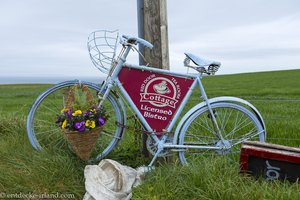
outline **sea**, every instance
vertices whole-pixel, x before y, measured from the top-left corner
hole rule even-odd
[[[92,76],[86,77],[39,77],[35,76],[29,77],[30,76],[25,77],[21,77],[5,76],[0,76],[0,84],[54,84],[69,80],[78,80],[87,81],[95,83],[102,83],[102,81],[106,78],[104,77],[90,77]]]

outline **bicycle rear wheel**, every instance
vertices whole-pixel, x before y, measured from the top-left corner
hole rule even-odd
[[[223,102],[221,103],[216,103],[211,105],[215,117],[222,136],[224,139],[224,144],[216,134],[214,134],[215,130],[207,107],[203,107],[191,115],[182,127],[179,137],[178,145],[193,145],[207,147],[232,147],[228,149],[210,150],[204,148],[200,149],[193,148],[185,149],[179,152],[179,158],[182,164],[186,164],[192,162],[200,156],[208,156],[229,154],[232,159],[237,160],[240,149],[241,143],[247,140],[258,140],[261,142],[265,142],[265,132],[262,125],[254,114],[241,105]]]
[[[77,84],[87,86],[90,90],[94,98],[97,99],[97,92],[101,89],[96,85],[89,82],[75,80],[73,81],[68,81],[60,83],[48,89],[38,97],[30,109],[27,119],[27,134],[31,144],[38,151],[45,149],[52,150],[59,150],[67,148],[68,144],[64,136],[60,127],[54,122],[64,106],[64,95],[70,88]],[[108,154],[118,142],[122,135],[123,131],[122,126],[118,126],[115,124],[123,124],[124,120],[123,113],[116,99],[110,94],[105,102],[103,106],[109,116],[109,118],[105,124],[98,139],[92,154],[92,158],[99,160]]]

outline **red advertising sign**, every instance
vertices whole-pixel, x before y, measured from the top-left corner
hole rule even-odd
[[[124,88],[130,97],[152,129],[157,132],[161,132],[166,129],[173,116],[177,110],[182,101],[193,82],[193,79],[174,76],[142,70],[125,67],[123,67],[118,77]]]

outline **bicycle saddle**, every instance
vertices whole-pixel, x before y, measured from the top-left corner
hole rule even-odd
[[[203,59],[190,53],[185,53],[186,56],[196,65],[200,67],[211,66],[215,66],[220,67],[221,65],[221,63],[216,61],[214,61]]]

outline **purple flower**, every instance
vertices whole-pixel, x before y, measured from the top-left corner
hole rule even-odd
[[[56,122],[57,123],[63,122],[62,121],[61,116],[58,116]]]
[[[105,123],[105,119],[101,117],[98,119],[98,124],[100,127],[104,125]]]
[[[72,116],[72,111],[73,113],[72,108],[71,108],[66,112],[65,113],[68,118],[71,118]]]
[[[84,132],[85,130],[85,122],[83,121],[81,122],[76,122],[74,126],[74,128],[78,130],[80,132]]]
[[[91,112],[87,111],[85,113],[84,111],[84,116],[89,116],[91,114],[89,113]]]

